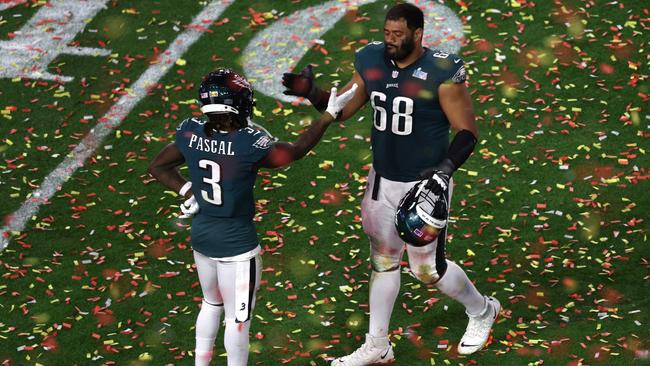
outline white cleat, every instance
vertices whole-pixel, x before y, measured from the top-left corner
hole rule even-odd
[[[366,340],[364,344],[350,355],[340,357],[332,361],[331,366],[358,366],[377,365],[390,364],[394,362],[394,355],[392,347],[387,337],[376,338],[371,336],[370,334],[366,334]]]
[[[458,346],[458,354],[465,355],[471,354],[483,348],[488,339],[491,330],[493,325],[496,320],[501,308],[499,301],[495,298],[485,296],[486,305],[482,312],[475,316],[469,316],[469,322],[465,332]]]

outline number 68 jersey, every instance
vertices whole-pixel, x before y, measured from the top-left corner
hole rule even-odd
[[[254,215],[254,199],[253,194],[258,162],[266,157],[272,146],[272,141],[267,134],[251,127],[242,128],[228,133],[216,131],[209,137],[204,131],[205,121],[197,118],[185,119],[176,129],[176,144],[184,157],[187,164],[192,185],[191,189],[200,207],[199,213],[194,217],[192,225],[192,245],[194,249],[209,257],[227,257],[237,255],[252,249],[259,244],[252,220]]]
[[[406,182],[418,180],[419,171],[437,165],[446,155],[449,142],[449,122],[440,105],[438,98],[438,87],[444,83],[464,83],[466,77],[463,62],[458,56],[426,48],[420,58],[406,68],[400,68],[384,54],[385,46],[383,42],[372,42],[357,52],[355,59],[355,68],[364,81],[369,99],[373,109],[373,125],[371,137],[371,143],[373,151],[373,167],[379,175],[389,180]]]

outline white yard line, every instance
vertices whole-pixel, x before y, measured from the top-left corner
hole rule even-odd
[[[13,78],[20,77],[45,80],[55,80],[63,82],[70,82],[74,78],[69,76],[50,74],[47,70],[49,64],[62,54],[69,54],[91,56],[106,56],[112,53],[110,49],[81,47],[72,47],[68,46],[98,12],[105,8],[108,0],[50,0],[47,5],[42,6],[28,21],[25,25],[15,32],[14,37],[7,41],[0,41],[0,78]]]
[[[0,251],[6,247],[10,240],[11,232],[18,232],[23,230],[28,222],[38,211],[41,205],[50,199],[76,170],[82,166],[87,158],[91,156],[100,145],[103,139],[114,131],[127,116],[140,100],[147,96],[150,87],[155,86],[158,82],[182,55],[200,38],[204,30],[209,28],[213,21],[217,20],[224,10],[233,2],[229,1],[213,1],[208,5],[195,17],[190,26],[173,41],[168,49],[158,57],[158,62],[150,66],[130,88],[128,94],[122,96],[106,113],[99,122],[78,145],[43,181],[40,187],[32,192],[31,196],[24,202],[18,210],[10,214],[5,226],[0,230]]]

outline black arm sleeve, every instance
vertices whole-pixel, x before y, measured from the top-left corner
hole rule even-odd
[[[476,138],[472,132],[465,130],[460,130],[454,137],[449,147],[447,157],[441,162],[437,168],[450,176],[466,161],[473,151],[477,142]]]

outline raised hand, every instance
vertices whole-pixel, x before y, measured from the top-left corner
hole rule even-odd
[[[351,100],[355,93],[358,87],[359,86],[355,83],[350,89],[341,95],[337,95],[337,88],[332,86],[326,112],[336,119],[340,113],[347,104]]]
[[[283,92],[286,95],[291,95],[301,97],[308,97],[315,92],[316,87],[314,81],[314,73],[311,65],[307,65],[301,72],[300,74],[288,73],[283,73],[282,84],[288,89]]]

